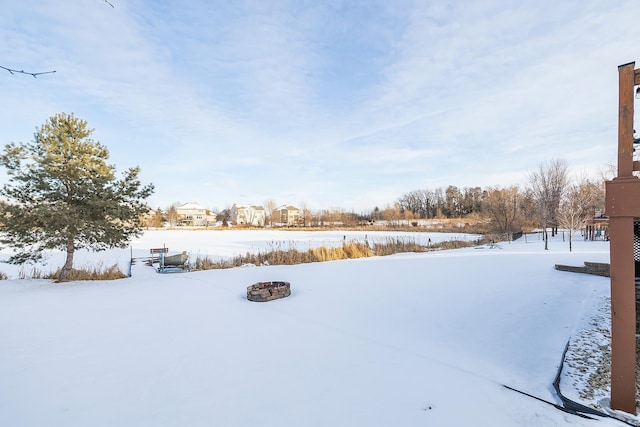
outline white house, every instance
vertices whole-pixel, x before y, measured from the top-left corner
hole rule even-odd
[[[266,215],[264,207],[262,206],[242,205],[234,204],[231,209],[231,221],[236,224],[243,224],[261,227],[265,225]]]
[[[283,205],[275,210],[274,213],[279,220],[282,225],[291,226],[295,226],[300,225],[303,221],[303,214],[302,210],[293,206],[289,206]]]
[[[180,206],[176,208],[178,216],[178,224],[188,226],[208,226],[208,210],[194,202],[190,202]]]

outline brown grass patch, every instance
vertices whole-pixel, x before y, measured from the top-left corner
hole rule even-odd
[[[122,272],[118,264],[115,264],[109,267],[104,267],[101,262],[94,266],[86,266],[79,269],[72,269],[66,281],[78,281],[101,280],[115,280],[129,277]],[[44,277],[58,281],[61,273],[61,268],[50,274]]]
[[[253,254],[248,253],[225,260],[214,260],[206,256],[198,255],[193,266],[193,270],[223,269],[251,265],[261,266],[266,265],[292,265],[306,263],[332,261],[338,260],[390,255],[398,253],[415,252],[422,252],[462,248],[487,243],[488,239],[466,241],[456,240],[442,242],[425,246],[410,238],[394,238],[390,237],[382,241],[371,243],[366,240],[345,242],[342,246],[334,247],[321,246],[302,251],[291,247],[291,242],[288,250],[284,248],[285,244],[281,242],[271,244],[270,250]]]

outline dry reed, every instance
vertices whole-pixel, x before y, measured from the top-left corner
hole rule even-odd
[[[214,260],[205,255],[198,255],[191,270],[223,269],[250,265],[290,265],[306,263],[332,261],[338,260],[390,255],[398,253],[415,252],[422,252],[461,248],[486,243],[484,239],[468,241],[455,240],[436,243],[425,246],[411,238],[395,238],[389,237],[380,242],[358,241],[349,241],[338,247],[329,247],[323,246],[311,248],[306,251],[301,251],[292,247],[294,242],[289,242],[289,248],[285,250],[283,242],[271,242],[269,250],[255,253],[248,253],[228,259]]]
[[[70,272],[66,281],[79,281],[102,280],[115,280],[129,277],[122,272],[118,264],[115,264],[109,267],[104,267],[101,262],[94,266],[87,266],[77,269],[72,269]],[[61,269],[59,269],[54,272],[44,277],[58,281],[60,280]]]

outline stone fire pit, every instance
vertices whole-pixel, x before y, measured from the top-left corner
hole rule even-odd
[[[251,301],[260,302],[264,302],[287,297],[291,294],[289,282],[279,281],[273,281],[271,282],[259,282],[247,287],[247,299]]]

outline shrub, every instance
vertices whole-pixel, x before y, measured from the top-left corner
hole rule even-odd
[[[101,262],[96,266],[88,266],[78,269],[72,269],[69,273],[65,281],[76,281],[99,280],[115,280],[129,277],[122,272],[117,263],[109,267],[104,268]],[[59,269],[54,272],[45,277],[53,280],[60,281],[60,275],[63,269]]]

